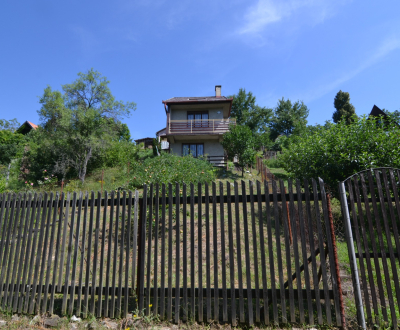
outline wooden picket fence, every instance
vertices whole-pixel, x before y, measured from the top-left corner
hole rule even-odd
[[[289,179],[288,194],[282,181],[271,183],[249,182],[203,185],[144,185],[140,198],[138,192],[85,193],[61,194],[2,194],[0,201],[0,308],[21,313],[47,312],[84,316],[123,317],[132,312],[137,315],[157,314],[160,318],[176,322],[194,320],[201,322],[260,323],[275,323],[342,324],[340,306],[341,292],[336,271],[337,263],[334,254],[333,228],[330,224],[327,198],[322,181],[296,181],[294,185]]]

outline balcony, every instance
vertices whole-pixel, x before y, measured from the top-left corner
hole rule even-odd
[[[168,127],[168,134],[222,134],[228,131],[230,125],[236,125],[236,119],[194,119],[192,120],[170,120]]]

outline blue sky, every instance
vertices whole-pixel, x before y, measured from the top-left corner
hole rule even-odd
[[[38,98],[48,84],[55,90],[76,79],[78,73],[94,67],[110,80],[110,88],[118,100],[137,102],[137,110],[126,120],[133,138],[153,137],[156,131],[165,126],[165,113],[161,101],[176,96],[214,96],[214,86],[221,84],[223,96],[237,93],[240,87],[253,92],[260,106],[275,107],[278,100],[283,97],[293,100],[303,100],[310,110],[308,124],[323,123],[332,117],[334,96],[340,89],[350,93],[351,101],[359,115],[368,113],[374,104],[392,111],[400,108],[399,86],[400,70],[400,0],[375,1],[315,0],[217,0],[191,1],[154,0],[74,1],[27,0],[23,1],[3,1],[0,8],[0,119],[16,118],[21,122],[28,120],[38,124]]]

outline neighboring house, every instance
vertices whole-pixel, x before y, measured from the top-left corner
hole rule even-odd
[[[38,126],[29,121],[25,121],[16,131],[17,132],[24,135],[28,134],[32,129],[36,129],[35,130],[39,127]]]
[[[235,124],[235,119],[230,119],[230,115],[233,99],[221,96],[221,86],[217,85],[215,88],[215,96],[201,97],[175,97],[162,101],[166,114],[166,128],[157,132],[157,137],[166,148],[168,142],[169,152],[178,155],[186,155],[190,154],[194,157],[207,156],[208,160],[215,165],[222,166],[226,163],[226,159],[224,150],[221,144],[223,134],[229,130],[229,125]]]
[[[144,145],[145,150],[147,148],[153,148],[153,138],[146,137],[148,138],[145,138],[134,140],[135,141],[137,145],[141,143],[145,144]]]
[[[375,105],[374,105],[368,117],[370,118],[373,117],[380,118],[385,122],[385,126],[390,120],[390,118],[388,115]],[[395,123],[399,126],[400,126],[399,123]]]

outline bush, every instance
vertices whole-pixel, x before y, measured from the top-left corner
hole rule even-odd
[[[400,167],[400,129],[395,123],[385,124],[382,120],[363,117],[348,125],[343,121],[336,124],[327,125],[303,136],[292,143],[283,152],[280,158],[285,169],[292,175],[299,178],[314,178],[321,177],[334,193],[337,192],[338,181],[342,181],[351,175],[365,169],[387,166],[388,167]]]
[[[214,167],[208,162],[200,158],[194,158],[190,156],[181,157],[170,154],[161,153],[161,156],[152,158],[147,158],[141,162],[134,165],[128,183],[124,188],[130,189],[141,188],[144,184],[157,183],[161,184],[173,183],[177,182],[181,184],[185,182],[188,183],[203,183],[213,181],[216,177]]]

